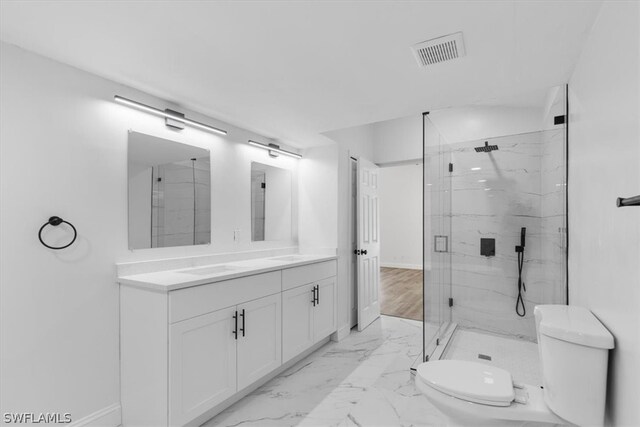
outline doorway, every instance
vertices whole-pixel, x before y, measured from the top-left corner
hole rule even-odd
[[[420,160],[380,167],[364,159],[349,157],[349,237],[351,246],[349,267],[350,293],[350,326],[361,330],[381,314],[423,322],[423,248],[422,240],[423,166]],[[375,168],[370,174],[375,174],[374,193],[369,200],[363,193],[372,189],[363,182],[367,180],[367,171],[360,177],[366,169],[364,165]],[[376,242],[378,256],[367,263],[363,256],[370,255],[363,245],[369,237]],[[359,324],[358,316],[366,318],[363,325]],[[367,227],[372,235],[367,238]]]
[[[382,166],[380,170],[380,200],[381,266],[380,302],[381,314],[419,321],[423,321],[423,274],[422,221],[422,162],[416,161],[407,163]]]

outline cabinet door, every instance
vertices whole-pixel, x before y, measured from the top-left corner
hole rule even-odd
[[[315,283],[318,287],[317,296],[317,303],[313,309],[314,313],[313,319],[314,329],[314,343],[326,337],[336,331],[336,303],[335,299],[336,293],[336,278],[332,277]]]
[[[313,345],[314,341],[313,330],[313,285],[309,284],[288,290],[282,293],[283,351],[283,364]]]
[[[170,369],[169,382],[170,404],[169,415],[172,425],[182,425],[236,393],[236,341],[233,335],[235,307],[217,311],[170,325],[169,361]]]
[[[282,362],[282,329],[281,294],[279,293],[246,303],[237,306],[239,318],[238,322],[237,361],[237,374],[238,390],[242,389],[259,379],[280,366]]]

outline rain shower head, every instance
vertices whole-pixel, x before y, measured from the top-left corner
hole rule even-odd
[[[478,152],[490,152],[496,150],[498,150],[498,146],[496,145],[489,145],[488,142],[489,141],[485,141],[485,146],[475,147],[475,151]]]

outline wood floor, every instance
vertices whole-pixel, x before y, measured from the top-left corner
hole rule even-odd
[[[423,274],[422,270],[391,268],[381,267],[380,304],[381,313],[387,315],[423,321]]]

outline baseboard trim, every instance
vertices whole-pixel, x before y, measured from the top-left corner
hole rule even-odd
[[[331,335],[331,341],[339,342],[348,336],[349,336],[351,328],[347,325],[345,325],[337,330],[336,332]]]
[[[412,264],[392,263],[381,263],[381,267],[386,268],[394,268],[407,269],[418,270],[422,270],[423,268],[422,264]]]
[[[122,425],[121,404],[114,404],[86,416],[69,424],[70,427],[100,426],[103,427],[116,427]]]

